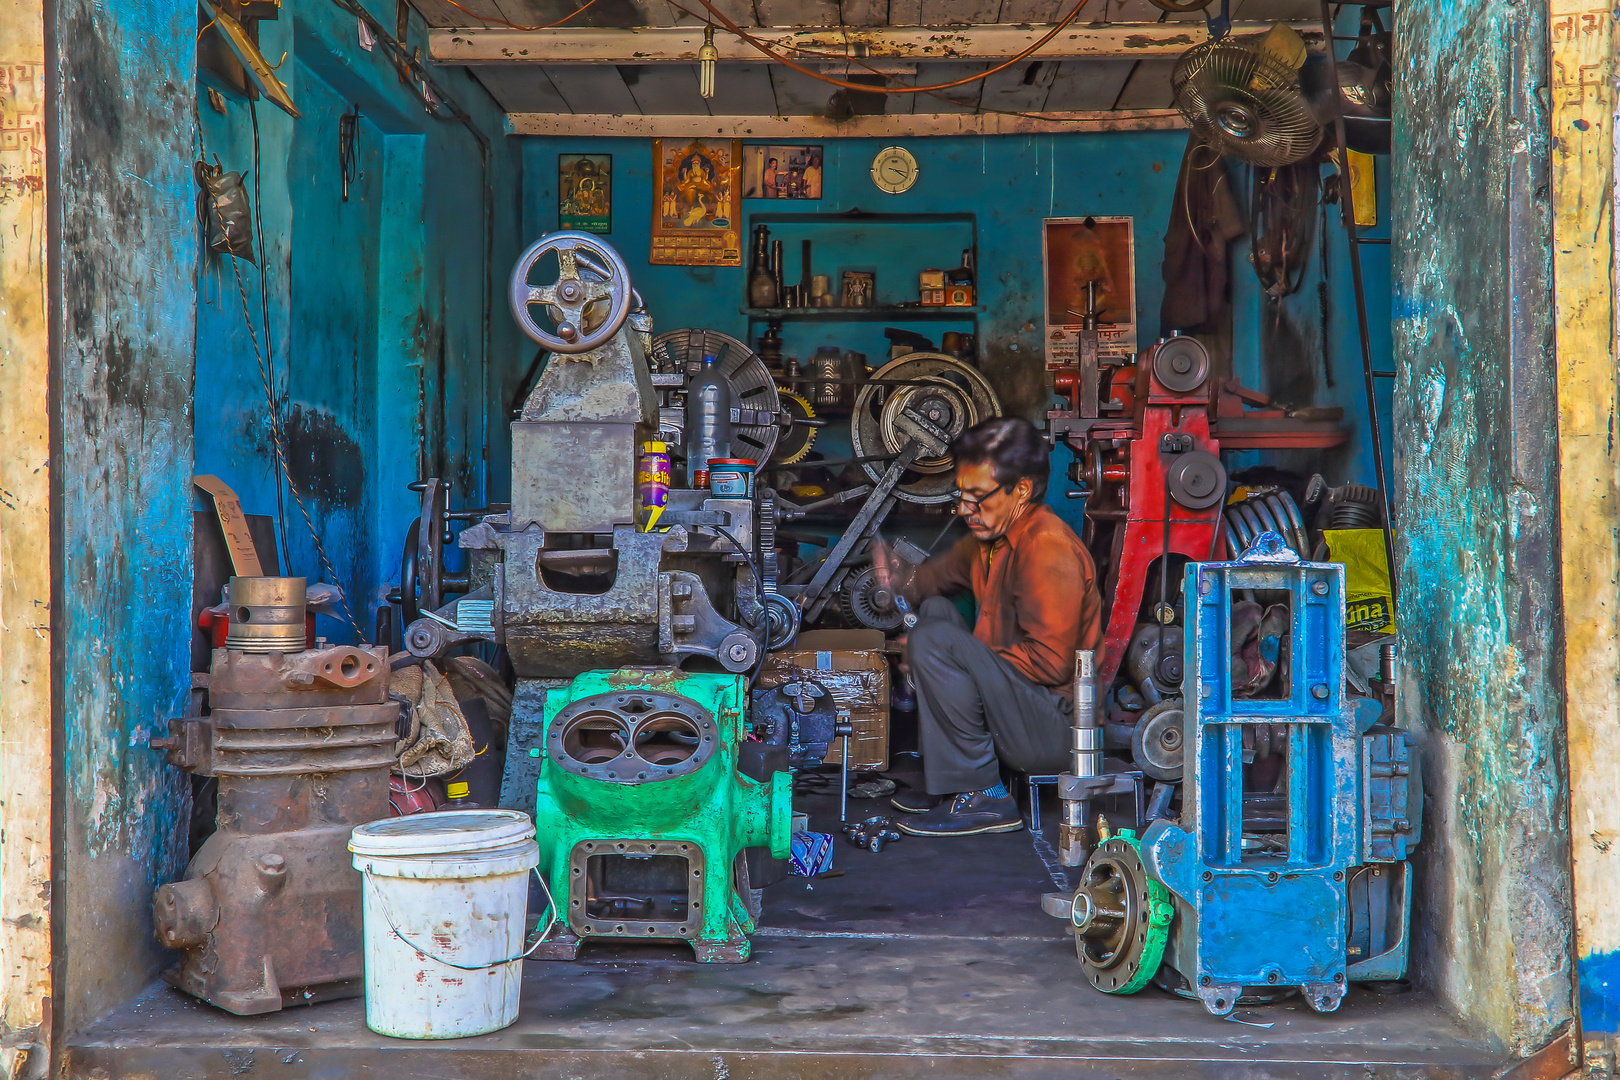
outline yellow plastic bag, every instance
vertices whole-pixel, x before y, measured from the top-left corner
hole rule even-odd
[[[1350,630],[1376,631],[1391,634],[1396,631],[1383,531],[1376,529],[1357,530],[1324,530],[1322,536],[1330,547],[1332,561],[1344,563],[1346,570],[1346,627]]]

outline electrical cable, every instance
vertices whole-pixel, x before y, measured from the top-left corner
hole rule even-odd
[[[903,94],[932,93],[981,81],[1021,61],[1034,53],[1067,27],[1088,4],[1090,0],[1078,0],[1068,14],[1032,45],[1011,58],[983,72],[951,82],[922,87],[877,87],[849,82],[813,71],[786,58],[736,24],[710,0],[698,0],[702,5],[722,26],[756,50],[780,64],[810,77],[842,88],[866,93]],[[820,53],[841,61],[852,61],[851,57]],[[817,55],[817,50],[795,49],[794,51]],[[892,80],[886,73],[874,72]]]
[[[485,23],[522,31],[544,30],[554,28],[581,14],[592,6],[598,0],[589,0],[578,8],[554,22],[537,26],[527,26],[513,23],[498,17],[480,15],[463,6],[455,0],[444,0],[451,6]]]

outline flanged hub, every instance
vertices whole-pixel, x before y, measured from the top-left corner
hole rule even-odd
[[[1085,866],[1083,880],[1073,896],[1071,918],[1079,958],[1087,978],[1103,993],[1132,994],[1148,984],[1161,963],[1174,911],[1168,889],[1148,878],[1133,830],[1122,830],[1095,850]]]

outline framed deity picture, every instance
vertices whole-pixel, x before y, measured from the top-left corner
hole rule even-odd
[[[664,265],[741,266],[741,144],[739,140],[705,139],[690,140],[658,139],[652,144],[656,180],[649,262]]]
[[[558,171],[559,229],[606,234],[611,233],[612,189],[612,156],[605,154],[558,154]]]
[[[1131,356],[1137,348],[1134,284],[1134,242],[1132,217],[1044,218],[1043,222],[1043,252],[1046,322],[1045,356],[1047,368],[1078,362],[1078,332],[1083,328],[1089,296],[1095,297],[1100,353],[1111,356]]]
[[[823,148],[819,145],[789,146],[770,145],[766,146],[748,146],[743,149],[743,198],[803,199],[816,200],[823,197]]]

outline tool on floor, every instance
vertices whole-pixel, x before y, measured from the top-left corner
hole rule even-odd
[[[345,646],[305,649],[304,579],[233,577],[228,588],[232,615],[227,647],[214,650],[209,681],[210,716],[170,720],[170,737],[150,740],[177,768],[218,779],[217,829],[196,853],[182,880],[158,887],[153,900],[154,931],[161,945],[183,951],[178,965],[163,973],[166,982],[230,1012],[247,1015],[361,993],[361,879],[350,864],[347,844],[352,827],[387,816],[399,707],[389,699],[387,650]]]
[[[879,815],[870,817],[859,823],[849,823],[843,826],[843,831],[851,843],[858,847],[862,847],[874,853],[879,853],[887,843],[901,839],[903,834],[897,829],[890,818]]]
[[[598,938],[687,941],[701,961],[746,961],[758,914],[752,907],[745,848],[766,847],[778,860],[789,857],[792,822],[790,773],[776,772],[763,784],[737,769],[747,691],[744,676],[722,673],[689,673],[674,669],[628,668],[588,672],[547,695],[543,749],[531,752],[540,758],[535,820],[542,870],[565,913],[564,925],[533,954],[538,959],[574,959],[581,939]]]

